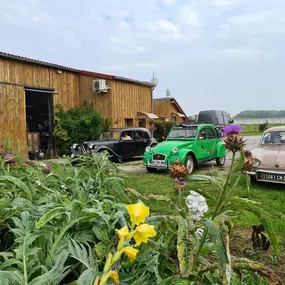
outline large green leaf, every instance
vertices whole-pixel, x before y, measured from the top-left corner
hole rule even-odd
[[[177,241],[177,247],[179,264],[180,274],[183,277],[187,277],[190,275],[191,271],[193,255],[193,238],[191,234],[187,220],[181,216],[179,220],[178,230]]]
[[[23,285],[24,283],[24,279],[22,275],[17,271],[4,271],[0,270],[0,284],[3,285]]]
[[[201,175],[200,175],[193,175],[188,179],[191,181],[198,182],[202,182],[210,185],[213,186],[214,190],[217,190],[218,192],[222,192],[223,188],[223,185],[225,181],[225,178],[220,176]]]
[[[36,224],[36,228],[39,229],[41,228],[50,221],[56,218],[60,217],[64,214],[66,210],[65,208],[60,206],[61,207],[56,207],[48,211],[38,220]]]
[[[82,209],[82,205],[80,201],[75,201],[77,200],[73,201],[72,206],[72,208],[70,216],[70,221],[74,220],[78,218]]]
[[[94,283],[94,281],[98,273],[97,269],[93,268],[88,268],[90,269],[85,270],[80,276],[76,283],[76,285],[93,285]]]
[[[24,182],[17,178],[12,176],[0,176],[0,183],[3,183],[15,185],[17,187],[26,194],[26,197],[30,200],[32,200],[32,194],[28,186]]]
[[[205,224],[208,230],[208,232],[211,236],[217,247],[218,254],[221,265],[224,265],[229,263],[229,258],[228,260],[227,252],[222,235],[220,229],[217,224],[213,221],[207,218]]]
[[[94,260],[91,249],[88,245],[88,249],[87,251],[86,247],[82,244],[73,240],[69,240],[68,245],[69,250],[71,257],[72,257],[77,260],[81,263],[88,269],[94,269]]]

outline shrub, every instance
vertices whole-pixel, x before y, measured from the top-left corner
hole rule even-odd
[[[268,127],[268,122],[261,124],[259,124],[259,131],[263,133]]]
[[[102,118],[102,117],[98,112],[94,112],[92,104],[88,105],[87,101],[83,101],[82,107],[75,107],[65,111],[61,105],[57,105],[56,107],[58,110],[55,115],[55,126],[53,134],[54,135],[57,147],[61,155],[70,153],[70,148],[73,143],[81,143],[84,141],[94,139],[98,139],[101,132],[109,127],[109,121]]]
[[[160,122],[155,122],[155,127],[157,128],[154,133],[154,137],[159,141],[161,140],[164,135],[164,127],[164,123],[159,121]],[[165,123],[166,124],[165,129],[166,127],[166,136],[167,136],[171,129],[175,124],[174,122],[170,121],[169,121]]]

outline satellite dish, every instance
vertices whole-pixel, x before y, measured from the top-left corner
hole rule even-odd
[[[156,87],[158,84],[158,79],[154,77],[151,79],[151,83]]]
[[[168,98],[171,94],[171,92],[168,88],[166,91],[166,95]]]

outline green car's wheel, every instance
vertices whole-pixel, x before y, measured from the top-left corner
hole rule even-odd
[[[195,165],[193,156],[189,155],[188,155],[185,161],[185,165],[189,174],[191,174],[193,172],[194,168]]]
[[[146,166],[147,172],[152,173],[157,172],[157,169],[156,168],[147,167]]]
[[[218,166],[223,166],[225,163],[225,159],[226,161],[225,157],[218,157],[220,158],[216,158],[216,162]]]

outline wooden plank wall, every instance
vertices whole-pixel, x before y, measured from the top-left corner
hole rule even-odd
[[[138,126],[137,125],[137,119],[146,119],[147,124],[146,127],[149,128],[149,124],[150,120],[146,116],[142,115],[137,116],[137,112],[143,112],[152,113],[152,104],[151,87],[136,84],[128,82],[120,81],[112,81],[111,90],[113,105],[112,119],[113,127],[121,128],[125,127],[125,119],[134,119],[134,127]],[[116,125],[113,123],[118,119],[118,124]]]
[[[26,123],[25,119],[26,114],[25,97],[25,92],[23,87],[14,86],[8,85],[4,85],[0,84],[0,122],[1,126],[0,135],[0,143],[2,144],[8,139],[12,139],[12,145],[19,154],[24,157],[27,155],[27,144]]]
[[[177,106],[173,103],[171,103],[171,113],[181,113],[181,109],[180,111]],[[176,116],[176,123],[178,124],[185,121],[185,118],[181,117],[177,115],[173,114],[172,116]]]
[[[78,94],[79,90],[79,75],[75,73],[67,71],[62,70],[62,74],[57,74],[57,69],[55,68],[45,67],[37,65],[15,61],[13,60],[0,59],[0,82],[4,82],[20,84],[37,87],[46,88],[53,88],[60,94],[54,95],[54,104],[61,104],[65,109],[69,109],[79,104],[78,100],[79,98]]]
[[[163,116],[168,118],[168,120],[171,120],[172,105],[169,100],[155,100],[154,103],[154,113],[159,116]]]
[[[97,93],[92,91],[92,81],[100,78],[84,75],[80,75],[80,88],[79,86],[80,102],[84,100],[94,104],[94,111],[98,111],[103,117],[111,120],[111,128],[125,128],[125,119],[133,119],[134,125],[135,128],[138,119],[145,119],[149,123],[149,119],[143,115],[138,116],[136,112],[146,112],[151,113],[152,106],[151,87],[136,84],[128,82],[112,80],[107,80],[106,83],[112,88],[106,93]],[[118,120],[118,124],[114,123]]]
[[[44,67],[37,65],[4,59],[0,59],[0,82],[3,82],[43,88],[54,88],[59,94],[54,94],[54,105],[61,104],[66,109],[79,105],[79,98],[78,94],[79,90],[79,75],[75,73],[62,70],[62,74],[57,74],[57,69],[55,68]],[[0,137],[3,141],[3,137],[9,134],[17,145],[19,141],[19,150],[24,157],[27,154],[26,149],[26,121],[25,98],[24,87],[19,87],[0,84],[0,115],[1,113],[0,122],[1,126]],[[5,129],[1,128],[5,125]]]
[[[176,123],[180,123],[186,120],[184,119],[186,118],[178,117],[180,116],[173,114],[176,113],[181,113],[181,112],[176,105],[169,100],[167,99],[163,100],[155,100],[154,103],[154,113],[158,115],[159,116],[163,116],[167,117],[170,121],[172,120],[172,116],[176,116]]]
[[[92,85],[93,80],[100,79],[90,76],[80,75],[79,92],[79,96],[80,104],[85,100],[90,103],[93,103],[94,109],[94,111],[96,111],[100,113],[104,118],[107,118],[112,119],[112,106],[113,108],[112,101],[112,89],[110,90],[106,93],[101,93],[93,92]],[[108,85],[112,85],[112,82],[108,81],[107,82]]]

